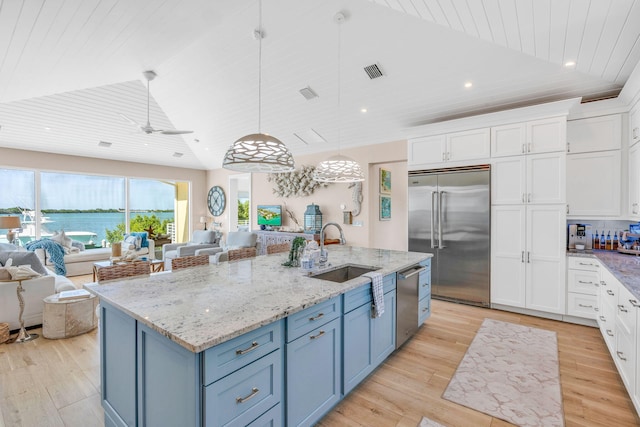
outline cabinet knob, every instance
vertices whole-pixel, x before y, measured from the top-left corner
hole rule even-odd
[[[623,360],[621,361],[625,361],[628,359],[625,357],[623,357],[624,353],[619,351],[616,351],[616,353],[619,359]]]

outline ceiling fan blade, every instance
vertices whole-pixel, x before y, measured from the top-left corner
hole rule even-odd
[[[174,135],[189,134],[194,132],[190,130],[161,130],[160,133],[167,135]]]
[[[118,113],[122,118],[131,124],[139,127],[143,127],[141,125],[136,122],[125,115],[121,113]]]

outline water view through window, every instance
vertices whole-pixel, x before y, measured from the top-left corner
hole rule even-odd
[[[43,172],[39,173],[39,216],[36,210],[35,193],[37,174],[31,171],[0,169],[0,178],[18,191],[10,193],[6,192],[0,194],[0,215],[19,215],[23,224],[19,237],[22,243],[37,239],[50,237],[55,231],[64,230],[66,235],[75,240],[85,243],[89,248],[102,246],[111,241],[119,241],[126,230],[127,208],[129,212],[129,231],[151,230],[157,235],[166,233],[166,225],[174,221],[175,187],[171,181],[129,179],[122,177]],[[128,207],[126,202],[127,186],[129,197]],[[0,241],[4,241],[2,233]]]

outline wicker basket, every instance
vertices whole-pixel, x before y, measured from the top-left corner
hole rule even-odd
[[[0,323],[0,344],[6,342],[9,338],[10,337],[9,324],[7,323]]]

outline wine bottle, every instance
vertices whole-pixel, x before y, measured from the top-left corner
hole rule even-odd
[[[605,242],[605,249],[608,250],[612,250],[612,242],[611,238],[610,231],[608,231],[607,234]]]
[[[596,231],[593,243],[593,249],[600,249],[600,240],[599,235],[597,231],[596,229]]]

